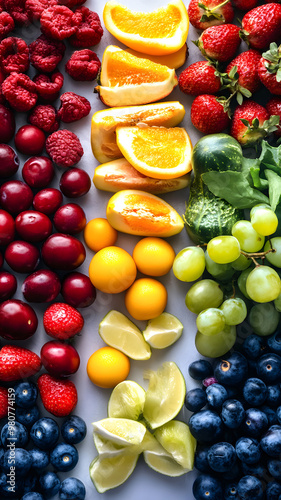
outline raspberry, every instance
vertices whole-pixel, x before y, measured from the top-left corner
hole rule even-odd
[[[26,0],[26,2],[25,7],[29,17],[32,20],[39,20],[43,11],[44,10],[55,5],[57,5],[57,0]]]
[[[80,48],[93,46],[99,43],[101,39],[103,34],[103,30],[100,19],[98,14],[85,7],[80,8],[76,9],[75,13],[81,13],[82,20],[78,27],[76,32],[70,39],[71,44],[75,47]]]
[[[14,110],[21,112],[28,111],[36,104],[37,99],[36,86],[34,82],[26,75],[22,73],[13,73],[5,79],[2,85],[2,91],[6,99]]]
[[[20,73],[24,73],[28,70],[29,66],[29,49],[26,43],[23,39],[15,37],[8,37],[1,41],[0,46],[0,66],[4,73],[9,74],[13,72]]]
[[[86,0],[58,0],[58,4],[66,6],[71,9],[77,6],[79,6],[85,3]]]
[[[47,133],[51,133],[57,131],[59,127],[59,121],[56,109],[51,105],[36,105],[31,111],[28,117],[28,121],[33,125],[41,129]]]
[[[54,71],[56,67],[62,59],[64,55],[65,51],[65,47],[64,42],[55,40],[51,40],[44,35],[42,35],[39,37],[29,45],[30,55],[30,62],[37,70],[48,73]]]
[[[14,28],[15,24],[13,19],[9,13],[4,11],[0,12],[0,38],[1,40],[7,36]]]
[[[61,107],[58,112],[58,116],[63,122],[68,123],[76,121],[88,115],[91,109],[90,102],[84,97],[76,94],[72,92],[66,92],[60,96],[61,103]]]
[[[44,10],[40,18],[41,26],[41,31],[46,35],[57,40],[62,40],[68,38],[76,32],[79,25],[82,19],[82,14],[78,12],[72,12],[69,8],[62,5],[57,5]]]
[[[59,130],[53,133],[47,138],[46,143],[46,150],[49,155],[54,162],[59,166],[67,168],[73,166],[79,162],[84,153],[83,149],[78,137],[72,132],[68,130],[64,129],[63,130]]]
[[[64,78],[62,74],[58,70],[51,75],[38,74],[32,79],[36,85],[36,89],[38,93],[40,100],[46,102],[44,103],[49,103],[55,101],[59,96],[59,92],[63,86]]]
[[[12,17],[14,21],[18,26],[22,26],[30,24],[30,20],[27,12],[25,8],[25,4],[26,0],[4,0],[5,9]]]
[[[89,49],[83,49],[85,50],[75,51],[67,62],[65,66],[66,71],[74,80],[79,81],[90,81],[95,80],[101,67],[101,63],[95,52]]]

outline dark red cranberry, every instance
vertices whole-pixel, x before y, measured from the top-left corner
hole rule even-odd
[[[1,179],[5,179],[13,176],[17,171],[19,167],[19,159],[16,153],[13,148],[6,144],[0,144],[0,177]]]
[[[84,210],[78,205],[74,203],[70,203],[62,206],[55,212],[53,220],[54,225],[58,232],[66,233],[71,234],[76,234],[82,231],[86,224],[86,218]]]
[[[61,193],[58,189],[52,188],[48,188],[40,191],[35,195],[33,201],[33,205],[34,209],[41,212],[47,214],[45,215],[50,215],[54,213],[59,207],[63,201],[63,197]]]
[[[77,372],[80,364],[80,359],[79,355],[77,351],[72,345],[68,344],[55,340],[46,343],[42,346],[40,354],[42,363],[46,370],[52,375],[56,377],[67,377]]]
[[[60,280],[57,274],[50,270],[38,270],[26,277],[22,285],[22,292],[25,298],[29,302],[40,303],[45,302],[49,302],[55,299],[59,293],[61,288]]]
[[[32,188],[39,189],[44,188],[49,185],[53,178],[55,173],[53,162],[49,158],[42,156],[38,156],[29,158],[25,163],[22,170],[22,175],[25,182]]]
[[[7,211],[3,210],[0,209],[0,246],[5,246],[12,242],[14,240],[15,236],[15,222],[13,218]]]
[[[79,240],[72,236],[59,233],[55,233],[48,238],[43,244],[42,249],[42,258],[47,266],[53,269],[70,271],[75,269],[81,265],[84,261],[86,256],[84,245]]]
[[[61,177],[60,182],[60,189],[64,195],[70,198],[75,198],[80,197],[86,194],[90,190],[91,184],[91,180],[87,172],[81,169],[77,168],[71,168],[64,172]]]
[[[52,232],[52,223],[48,216],[40,212],[33,210],[29,210],[20,213],[15,220],[16,230],[21,238],[27,241],[34,243],[40,242],[45,240]]]
[[[67,275],[64,279],[62,283],[61,293],[66,303],[76,308],[81,308],[90,306],[95,300],[96,296],[96,291],[89,278],[89,277],[84,274],[77,272],[72,272]]]
[[[17,281],[15,276],[8,272],[4,271],[0,272],[0,302],[5,301],[9,299],[13,296],[16,291],[17,287]]]
[[[0,204],[3,209],[8,211],[11,214],[17,214],[28,209],[32,205],[33,195],[31,188],[25,183],[21,181],[17,180],[11,180],[13,181],[8,181],[3,184],[0,189]]]
[[[32,125],[24,125],[16,132],[15,139],[15,145],[17,150],[26,155],[40,155],[44,148],[46,139],[45,135],[43,131],[37,127]]]
[[[14,135],[15,131],[15,122],[14,113],[8,108],[2,104],[0,104],[0,142],[6,143],[10,141]]]
[[[39,251],[33,244],[23,241],[17,240],[10,243],[6,249],[5,254],[5,259],[7,263],[15,272],[24,273],[30,273],[34,271],[39,263],[40,255]]]
[[[38,324],[38,320],[35,312],[31,306],[19,300],[13,299],[4,301],[0,306],[0,336],[9,340],[24,340],[32,336],[36,331]]]

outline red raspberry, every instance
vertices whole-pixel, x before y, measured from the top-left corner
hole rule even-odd
[[[101,67],[101,63],[95,52],[89,49],[83,49],[85,50],[75,51],[67,62],[65,66],[66,71],[74,80],[79,81],[90,81],[95,80]]]
[[[25,4],[26,0],[4,0],[5,9],[12,17],[14,21],[18,26],[22,26],[30,24],[30,20],[27,12],[25,8]]]
[[[73,13],[69,8],[62,5],[57,5],[44,10],[40,18],[41,26],[41,31],[46,35],[57,40],[62,40],[71,36],[75,34],[82,19],[81,13],[77,12]]]
[[[38,105],[33,108],[28,116],[28,120],[32,125],[36,126],[42,130],[47,133],[51,133],[57,131],[59,127],[59,121],[56,109],[51,105]]]
[[[83,317],[79,311],[73,307],[67,304],[58,302],[49,306],[46,310],[43,317],[43,325],[46,333],[52,337],[63,340],[70,338],[77,334],[82,330],[84,323]]]
[[[33,80],[36,85],[36,90],[38,94],[41,101],[48,103],[55,101],[59,97],[59,93],[63,85],[64,79],[63,75],[58,71],[57,71],[50,75],[40,74],[35,75]]]
[[[103,34],[103,30],[99,16],[97,13],[92,11],[86,7],[83,7],[76,9],[75,13],[80,13],[82,18],[82,19],[75,34],[71,36],[70,41],[73,46],[78,48],[89,47],[96,45],[100,42]]]
[[[57,5],[57,0],[26,0],[26,2],[25,7],[29,17],[32,21],[37,20],[39,20],[43,11],[44,10],[55,5]]]
[[[2,39],[6,37],[14,28],[15,24],[13,19],[9,13],[4,11],[2,11],[2,13],[0,9],[0,39]]]
[[[77,6],[79,6],[85,3],[86,0],[58,0],[58,4],[67,6],[67,7],[71,9]]]
[[[46,143],[46,150],[49,155],[54,162],[59,166],[67,168],[73,166],[79,162],[84,153],[82,146],[77,136],[72,132],[68,130],[64,129],[63,130],[59,130],[53,133],[47,138]]]
[[[2,91],[6,99],[9,103],[13,109],[20,112],[29,111],[36,103],[38,97],[36,91],[36,86],[34,82],[26,75],[21,73],[13,73],[5,79],[2,85]]]
[[[6,11],[5,10],[5,4],[4,0],[0,0],[0,12]]]
[[[91,105],[89,101],[84,97],[76,94],[72,92],[66,92],[59,97],[62,103],[61,107],[58,112],[58,116],[63,122],[68,123],[76,121],[81,119],[89,114],[91,109]]]
[[[29,49],[26,43],[23,39],[15,37],[8,37],[1,41],[0,46],[0,66],[4,73],[9,74],[13,72],[20,73],[24,73],[28,70],[29,66]]]
[[[30,55],[30,62],[37,70],[48,73],[54,71],[57,65],[59,64],[63,57],[65,52],[65,46],[63,42],[55,40],[51,40],[44,35],[42,35],[39,37],[29,45]]]

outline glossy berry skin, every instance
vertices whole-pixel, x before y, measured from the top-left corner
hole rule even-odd
[[[31,467],[31,463],[32,463],[30,455],[28,451],[22,448],[15,448],[15,454],[13,458],[13,464],[15,468],[15,473],[18,478],[23,478],[29,471]],[[4,456],[1,462],[2,469],[7,475],[10,471],[11,463],[11,453],[8,449],[4,454]]]
[[[60,189],[65,196],[71,198],[77,198],[82,196],[86,194],[90,190],[91,184],[91,180],[87,172],[79,168],[74,167],[64,172],[61,177],[60,182]]]
[[[6,144],[0,144],[0,177],[1,179],[5,179],[13,176],[17,171],[19,167],[19,159],[16,153],[13,148]]]
[[[22,285],[22,292],[26,301],[30,302],[39,303],[50,302],[54,300],[60,292],[61,286],[60,280],[57,274],[53,271],[46,269],[41,269],[33,273],[26,277]]]
[[[267,405],[274,408],[275,407],[279,406],[281,403],[281,391],[280,384],[275,384],[277,385],[269,385],[267,388],[267,397],[265,403]]]
[[[26,155],[40,155],[44,148],[46,139],[43,131],[37,127],[32,125],[24,125],[16,132],[15,139],[15,145],[17,150]]]
[[[272,72],[268,71],[268,65],[270,65],[270,61],[265,57],[261,57],[259,63],[258,68],[258,72],[260,80],[263,84],[269,91],[271,94],[280,96],[281,94],[281,85],[280,81],[277,80],[277,71],[278,67],[277,67],[275,72]]]
[[[266,405],[262,405],[260,408],[266,415],[268,420],[268,424],[269,426],[273,425],[278,424],[278,420],[276,412],[276,408],[273,409]]]
[[[256,408],[250,408],[245,411],[245,417],[243,423],[242,421],[241,429],[245,436],[248,436],[252,437],[257,438],[262,435],[265,431],[268,425],[268,420],[266,414],[260,410]]]
[[[37,405],[35,405],[31,407],[26,409],[24,408],[17,407],[15,412],[16,420],[22,424],[28,429],[30,429],[35,422],[39,419],[40,415],[40,413]]]
[[[55,227],[58,232],[74,235],[79,233],[85,228],[86,224],[86,218],[84,210],[77,204],[73,203],[69,203],[60,207],[54,214],[53,222]]]
[[[218,414],[211,410],[202,410],[199,412],[194,414],[190,417],[189,424],[191,434],[200,442],[204,442],[209,443],[213,442],[220,438],[223,429],[222,422]]]
[[[56,377],[67,377],[77,372],[80,364],[80,357],[76,349],[72,345],[68,344],[58,341],[54,340],[46,343],[42,346],[40,354],[43,365],[48,372],[52,375]]]
[[[241,53],[237,56],[228,64],[226,69],[226,73],[229,74],[232,68],[235,66],[237,67],[238,77],[238,84],[243,87],[249,90],[252,94],[258,90],[261,86],[258,73],[258,65],[261,55],[259,51],[252,49],[250,49]]]
[[[265,401],[267,397],[268,391],[267,392],[267,387],[263,381],[257,378],[251,378],[247,380],[246,381],[243,388],[243,395],[248,404],[252,406],[258,406],[262,405]]]
[[[234,465],[236,461],[236,454],[235,449],[230,443],[224,442],[220,442],[211,446],[208,452],[208,461],[210,466],[212,470],[216,472],[223,473],[231,470]]]
[[[62,500],[68,500],[72,499],[79,500],[84,500],[86,493],[85,487],[83,483],[78,479],[73,477],[69,477],[69,478],[64,479],[61,484],[59,492],[59,498]]]
[[[226,389],[221,385],[215,383],[206,388],[206,391],[207,401],[210,406],[215,409],[220,409],[224,401],[228,398],[228,394]]]
[[[220,78],[216,75],[216,71],[215,67],[211,65],[206,61],[197,61],[189,66],[180,74],[178,84],[179,82],[179,87],[182,92],[188,95],[212,94],[216,94],[220,89],[221,85]]]
[[[239,27],[233,24],[222,24],[224,25],[214,26],[210,27],[203,31],[199,38],[197,47],[198,46],[204,56],[206,56],[219,62],[224,62],[228,61],[233,58],[238,49],[241,42],[241,39],[239,35],[240,29]]]
[[[40,212],[33,210],[30,210],[19,213],[15,220],[16,230],[20,237],[24,240],[32,243],[36,243],[41,242],[48,238],[52,232],[52,223],[48,216]]]
[[[82,273],[77,272],[73,272],[66,275],[62,281],[61,292],[65,302],[73,307],[78,308],[82,308],[90,306],[94,302],[96,298],[96,290],[89,278],[89,277]]]
[[[193,101],[191,107],[191,121],[194,126],[198,130],[202,133],[207,134],[218,133],[222,132],[229,126],[230,122],[227,112],[224,111],[222,104],[217,101],[215,95],[203,94],[196,97]]]
[[[207,16],[209,12],[209,15],[205,21],[201,21],[202,16],[206,14],[206,10],[200,7],[198,0],[191,0],[188,5],[188,14],[190,22],[196,29],[204,30],[210,26],[223,24],[232,22],[234,15],[234,11],[232,5],[228,3],[222,6],[220,0],[205,0],[202,2],[207,9]],[[216,15],[212,17],[212,12],[210,11],[214,11]]]
[[[8,272],[4,271],[0,272],[0,302],[10,299],[14,294],[16,292],[17,286],[17,281],[16,277],[12,274]]]
[[[23,496],[21,500],[44,500],[43,496],[40,493],[36,492],[28,492]]]
[[[277,42],[280,36],[281,24],[281,4],[271,2],[267,4],[256,7],[245,14],[242,20],[242,28],[244,32],[244,37],[252,48],[259,49],[264,49],[268,47],[270,43],[275,41]]]
[[[221,482],[213,476],[205,474],[200,474],[195,480],[193,484],[193,493],[195,500],[202,500],[206,498],[209,500],[223,500],[223,491]]]
[[[274,334],[268,337],[266,337],[266,340],[268,348],[270,351],[276,354],[281,355],[281,335],[279,330],[277,330]]]
[[[31,188],[36,189],[40,189],[44,188],[49,185],[53,178],[55,173],[54,166],[52,162],[48,157],[42,156],[38,156],[29,158],[25,163],[22,170],[22,175],[24,180]]]
[[[37,328],[38,320],[35,312],[31,306],[20,300],[15,299],[11,299],[3,302],[0,306],[0,336],[7,340],[26,340],[34,334]]]
[[[53,448],[56,444],[58,440],[60,431],[59,432],[59,427],[57,423],[53,418],[47,417],[42,417],[36,422],[35,422],[30,431],[30,437],[33,443],[39,448],[43,450],[49,450]]]
[[[278,480],[280,480],[281,478],[281,461],[276,459],[273,459],[268,461],[267,466],[268,470],[272,477],[273,477]]]
[[[62,437],[66,443],[71,444],[77,444],[81,442],[85,438],[87,431],[86,423],[80,416],[72,415],[65,419],[61,426],[61,433]]]
[[[59,443],[54,447],[50,453],[50,461],[53,467],[58,471],[67,472],[73,469],[76,465],[78,461],[78,452],[76,448],[72,445],[64,443]]]
[[[254,143],[258,140],[263,138],[264,134],[263,130],[256,129],[252,129],[251,127],[255,119],[258,119],[259,123],[259,127],[261,128],[265,121],[269,119],[269,115],[265,107],[252,100],[248,100],[237,106],[235,110],[232,118],[231,123],[230,135],[236,139],[240,144],[245,146],[246,144],[249,146]],[[247,120],[249,123],[249,128],[240,120]]]
[[[30,381],[20,381],[14,386],[15,394],[15,401],[17,406],[23,408],[28,408],[32,407],[35,403],[38,395],[38,392],[36,384]]]
[[[237,485],[237,483],[232,482],[228,482],[224,487],[224,500],[238,500]]]
[[[200,359],[193,362],[189,365],[188,372],[190,376],[191,377],[195,380],[199,380],[201,381],[208,377],[212,376],[213,374],[213,369],[211,364],[208,360]]]
[[[189,411],[196,412],[200,411],[206,404],[207,402],[206,394],[204,390],[200,388],[196,388],[187,392],[185,398],[185,406]]]
[[[39,479],[39,483],[40,491],[42,492],[43,496],[43,497],[50,498],[54,496],[58,493],[60,486],[61,482],[58,476],[55,472],[49,471],[47,471],[40,474]]]
[[[221,418],[226,427],[230,429],[236,429],[240,426],[243,421],[245,416],[245,412],[244,408],[242,404],[239,400],[233,399],[228,399],[222,404]]]
[[[0,208],[0,246],[5,246],[12,242],[14,240],[15,236],[15,222],[12,216],[5,210],[1,210]]]
[[[270,354],[265,354],[258,359],[257,366],[257,371],[258,377],[262,379],[266,384],[274,384],[281,381],[281,357],[274,353]]]
[[[239,496],[241,500],[248,500],[255,498],[255,500],[262,500],[263,496],[263,488],[262,483],[259,479],[254,476],[252,476],[248,475],[241,478],[238,484],[237,489]]]
[[[199,444],[196,449],[196,451],[194,459],[194,465],[197,470],[203,473],[208,473],[206,474],[212,473],[212,470],[209,464],[208,459],[208,453],[210,446],[202,445]]]
[[[33,198],[33,194],[31,188],[25,183],[21,181],[16,180],[4,182],[0,188],[0,203],[1,207],[12,215],[16,215],[23,211],[27,210],[31,206]]]
[[[47,308],[43,316],[43,325],[45,330],[48,335],[57,339],[65,340],[74,336],[81,332],[84,325],[84,321],[83,317],[79,311],[71,306],[70,305],[58,302],[54,303]]]
[[[266,500],[279,500],[279,495],[281,495],[281,484],[276,481],[269,481],[271,482],[267,483],[265,492],[266,498]]]
[[[261,452],[259,443],[256,439],[248,437],[243,437],[238,439],[236,443],[236,448],[235,446],[237,456],[240,460],[242,462],[249,464],[253,464],[258,463],[261,457]]]
[[[53,375],[43,373],[39,377],[37,381],[39,392],[45,409],[57,417],[66,417],[73,411],[77,404],[78,399],[77,390],[74,383],[69,380],[65,380],[52,376]]]
[[[7,143],[11,140],[14,135],[15,131],[15,122],[14,113],[8,108],[2,104],[0,104],[0,142],[3,143]]]
[[[55,233],[48,238],[44,243],[42,249],[42,257],[46,265],[52,269],[57,270],[63,270],[70,271],[80,266],[85,261],[86,253],[84,246],[79,240],[72,236],[61,233]]]
[[[40,449],[41,448],[35,447],[30,448],[30,453],[32,461],[32,466],[31,464],[32,469],[36,471],[37,472],[41,472],[44,468],[48,466],[50,461],[49,456],[49,451]]]
[[[281,124],[280,126],[281,118],[281,97],[272,97],[266,104],[266,108],[269,114],[271,115],[275,115],[280,116],[280,121],[278,127],[277,125],[277,130],[274,131],[274,134],[278,137],[280,137],[281,135]]]
[[[280,425],[274,425],[270,427],[267,431],[262,437],[260,441],[260,444],[262,449],[269,457],[278,458],[280,457],[281,449],[281,429]]]
[[[248,369],[248,364],[246,359],[241,353],[237,352],[233,352],[233,353],[223,358],[216,361],[214,367],[214,374],[218,381],[220,383],[224,385],[236,385],[243,381],[247,377]]]
[[[15,443],[15,447],[22,448],[23,448],[27,445],[28,441],[28,432],[26,428],[21,424],[15,420],[15,424],[13,426],[13,436],[11,436],[9,425],[8,423],[3,426],[1,430],[1,441],[4,448],[7,448],[7,445],[11,443]]]
[[[249,359],[255,360],[265,353],[267,348],[267,344],[266,346],[267,341],[264,337],[256,335],[257,334],[250,334],[244,341],[242,347],[242,351],[246,358]]]
[[[5,252],[4,256],[7,263],[13,270],[19,273],[30,273],[34,271],[38,265],[40,258],[40,254],[38,248],[31,243],[20,240],[15,240],[8,245]]]
[[[47,215],[51,215],[58,209],[61,204],[63,200],[62,193],[58,189],[52,188],[47,188],[38,192],[34,197],[33,201],[33,205],[34,209]]]

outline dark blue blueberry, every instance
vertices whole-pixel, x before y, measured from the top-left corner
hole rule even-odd
[[[267,466],[268,470],[272,477],[276,478],[275,479],[280,481],[281,479],[281,461],[276,459],[272,459],[268,461]]]
[[[280,382],[281,378],[281,358],[278,354],[270,353],[269,354],[265,354],[258,359],[257,364],[257,373],[258,377],[262,379],[267,385],[271,385]]]
[[[190,364],[188,370],[190,377],[196,380],[202,381],[202,380],[213,375],[213,368],[211,364],[211,363],[206,360],[200,359],[202,360],[197,360]]]
[[[208,460],[208,456],[209,446],[199,445],[198,444],[196,451],[194,459],[194,464],[195,468],[201,472],[206,473],[212,473],[212,469],[210,468]]]
[[[224,442],[220,442],[211,446],[208,452],[208,461],[210,466],[212,470],[216,472],[223,473],[230,470],[234,465],[236,461],[236,454],[235,449],[230,443]]]
[[[221,419],[217,413],[211,410],[202,410],[199,412],[194,414],[190,417],[189,424],[190,431],[193,436],[200,442],[213,442],[220,438],[222,434],[223,427]]]
[[[237,488],[239,496],[241,500],[262,500],[263,496],[263,489],[262,482],[257,478],[254,476],[249,475],[242,477],[239,482]]]
[[[279,500],[279,496],[281,495],[281,484],[276,481],[272,481],[268,483],[267,482],[265,494],[266,496],[266,500]]]
[[[267,338],[267,344],[271,352],[273,352],[279,355],[281,355],[281,333],[279,330],[272,335]]]
[[[40,493],[36,492],[28,492],[30,493],[26,493],[21,499],[22,500],[44,500],[44,498]]]
[[[228,483],[224,488],[224,500],[238,500],[239,498],[237,488],[237,483]]]
[[[206,474],[202,474],[196,478],[193,484],[193,493],[195,500],[223,500],[223,490],[222,485],[220,481],[214,477]]]
[[[16,420],[24,425],[28,428],[32,427],[33,424],[39,419],[40,415],[39,408],[35,405],[29,408],[19,408],[21,407],[16,408],[15,414]]]
[[[246,357],[248,359],[254,360],[258,359],[261,355],[265,353],[267,347],[267,343],[265,338],[257,335],[256,334],[252,334],[246,338],[243,343],[242,348],[243,353]]]
[[[8,444],[13,444],[17,447],[24,448],[28,442],[28,432],[25,426],[15,420],[11,420],[11,421],[7,423],[2,427],[1,434],[1,440],[4,447],[6,448]]]
[[[219,383],[232,386],[240,383],[246,379],[248,372],[248,365],[247,360],[244,355],[239,352],[235,351],[222,359],[217,360],[214,366],[214,375]]]
[[[39,485],[40,491],[45,498],[50,498],[58,493],[61,484],[60,480],[58,476],[55,472],[50,471],[46,471],[39,476]]]
[[[272,425],[267,431],[265,435],[261,438],[260,443],[262,450],[269,456],[275,458],[279,458],[281,453],[281,427],[278,425]]]
[[[221,414],[221,418],[226,427],[231,429],[235,429],[239,428],[245,416],[245,412],[244,408],[242,404],[239,400],[233,399],[229,399],[223,403],[222,408]]]
[[[247,464],[244,462],[241,463],[241,468],[244,476],[245,475],[253,475],[262,479],[263,478],[267,475],[267,470],[265,466],[264,466],[262,462],[255,464]]]
[[[258,406],[262,405],[265,401],[267,397],[268,394],[267,387],[264,382],[260,379],[256,378],[249,378],[245,383],[243,389],[243,396],[247,403],[251,405]]]
[[[47,417],[43,417],[36,421],[33,425],[30,431],[30,436],[33,442],[37,447],[41,449],[45,450],[52,449],[57,442],[59,437],[59,427],[57,423],[54,419]]]
[[[248,437],[242,437],[237,440],[235,450],[236,448],[236,453],[238,458],[243,462],[250,464],[255,464],[260,460],[261,456],[261,452],[259,443],[256,439]]]
[[[36,384],[32,382],[26,381],[22,381],[17,383],[14,387],[15,393],[15,402],[18,407],[25,408],[29,408],[35,404],[38,394],[38,390]]]
[[[281,424],[281,406],[280,406],[276,409],[276,413],[277,421],[278,421],[277,423]]]
[[[195,388],[187,392],[185,398],[185,406],[189,411],[193,412],[197,412],[201,410],[207,403],[206,393],[203,389],[199,388]]]
[[[242,432],[247,436],[258,437],[264,433],[268,426],[268,420],[266,414],[257,408],[250,408],[246,410],[244,420],[242,423],[241,428]]]
[[[77,444],[81,442],[85,438],[87,431],[86,423],[83,419],[75,415],[71,415],[62,423],[61,428],[61,434],[65,442],[69,444]]]
[[[268,385],[267,390],[268,388],[268,393],[266,401],[265,400],[266,405],[273,406],[271,407],[276,407],[280,405],[281,403],[281,389],[279,384],[275,384],[277,385]]]
[[[30,454],[32,461],[31,468],[38,472],[41,472],[44,468],[48,466],[50,461],[49,452],[50,451],[40,449],[36,447],[34,447],[30,450]]]
[[[3,461],[4,453],[5,451],[3,447],[1,447],[0,450],[0,466],[1,468],[2,459]]]
[[[23,490],[23,494],[30,492],[37,491],[38,479],[38,478],[37,474],[33,471],[31,469],[24,479]]]
[[[220,384],[212,384],[212,385],[206,388],[206,393],[208,404],[212,407],[216,409],[221,408],[221,407],[223,403],[228,397],[228,393],[226,389]]]
[[[270,426],[276,424],[278,424],[278,421],[276,411],[266,405],[264,405],[259,408],[266,414],[266,415],[268,419],[268,425]]]
[[[21,495],[23,484],[22,480],[20,479],[16,479],[16,477],[12,474],[8,476],[3,472],[0,472],[0,496],[1,500],[12,499],[18,500],[19,495]]]
[[[31,459],[30,455],[28,451],[22,448],[14,448],[16,449],[10,448],[12,449],[7,450],[4,454],[2,465],[3,472],[7,474],[10,472],[11,466],[15,467],[15,472],[17,477],[20,478],[24,477],[29,471],[31,467]]]
[[[85,487],[83,483],[78,479],[73,477],[70,477],[62,481],[59,491],[59,498],[62,500],[84,500],[86,493]]]
[[[50,453],[50,462],[57,471],[67,472],[73,469],[76,465],[78,461],[78,452],[74,445],[67,444],[63,443],[59,443],[53,449]]]

